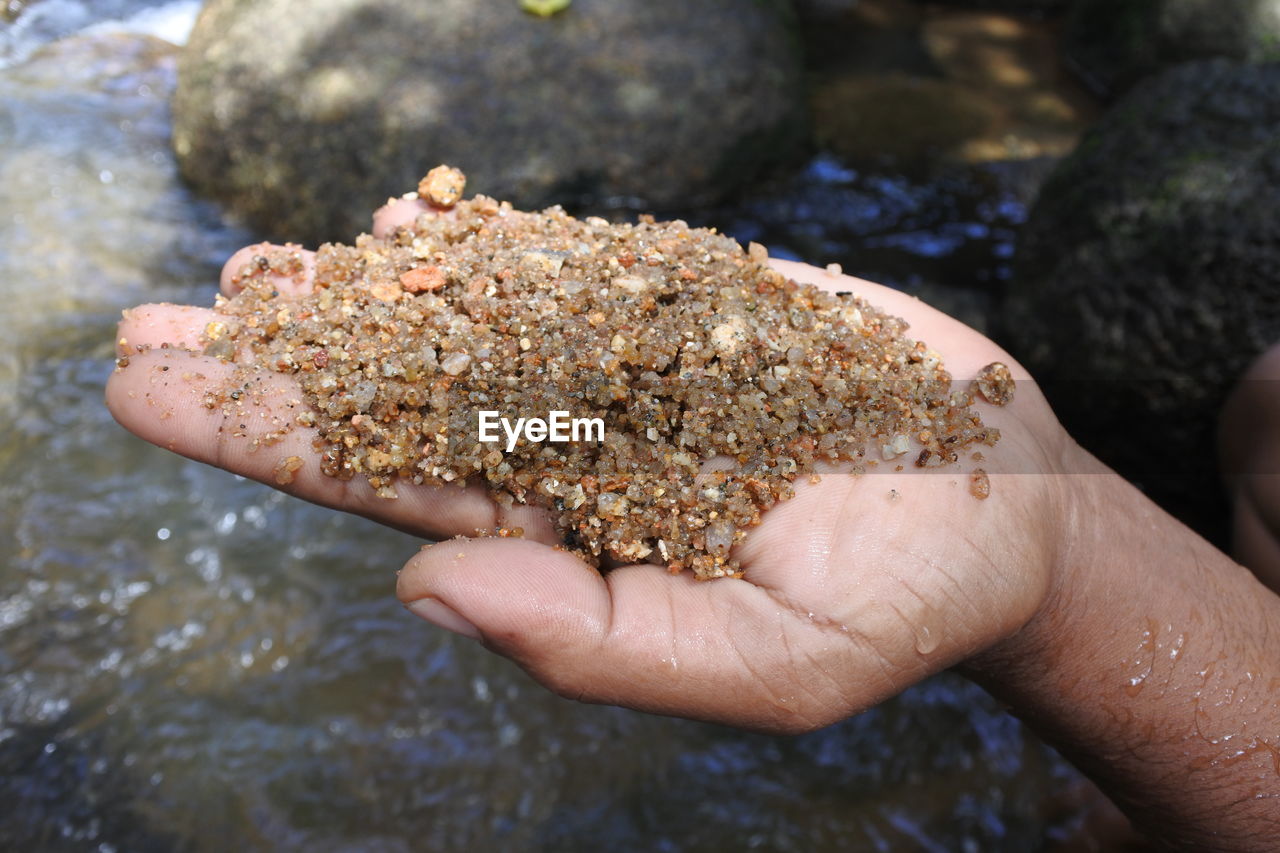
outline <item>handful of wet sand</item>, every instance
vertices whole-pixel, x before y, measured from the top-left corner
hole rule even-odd
[[[207,352],[243,363],[235,384],[205,402],[233,410],[256,370],[295,376],[306,404],[295,425],[315,428],[323,473],[337,478],[366,477],[382,497],[394,498],[400,482],[440,486],[482,477],[497,500],[547,507],[566,546],[598,565],[601,556],[692,569],[700,580],[739,573],[730,548],[820,462],[842,463],[853,472],[896,458],[922,467],[949,464],[968,444],[995,444],[999,431],[983,426],[968,391],[955,392],[937,353],[904,336],[906,324],[848,293],[834,295],[787,279],[767,265],[767,254],[710,230],[644,218],[635,226],[574,219],[557,207],[531,214],[482,196],[462,201],[462,175],[442,167],[423,180],[420,197],[438,206],[383,240],[362,234],[352,246],[327,244],[317,254],[313,292],[301,297],[277,294],[274,277],[302,273],[295,253],[268,253],[239,271],[240,293],[218,305],[227,319],[206,330]],[[291,479],[301,459],[281,459],[281,482]]]

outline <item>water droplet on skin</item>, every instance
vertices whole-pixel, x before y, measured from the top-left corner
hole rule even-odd
[[[1125,661],[1139,669],[1137,673],[1129,678],[1124,688],[1127,695],[1134,698],[1141,692],[1148,677],[1152,674],[1157,653],[1159,648],[1156,635],[1159,628],[1149,619],[1147,625],[1141,636],[1140,642],[1132,661]]]
[[[928,626],[920,625],[916,637],[916,649],[920,654],[925,655],[929,654],[937,649],[940,641],[938,637],[929,630]]]

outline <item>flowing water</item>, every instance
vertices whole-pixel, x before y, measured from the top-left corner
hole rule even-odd
[[[1073,819],[1080,777],[976,688],[955,676],[940,676],[855,719],[800,738],[775,738],[562,700],[543,691],[512,665],[411,618],[393,599],[394,572],[418,544],[404,535],[312,506],[146,445],[115,426],[101,403],[119,310],[142,301],[211,302],[221,259],[252,238],[181,188],[166,140],[175,48],[138,30],[181,38],[196,4],[37,0],[0,33],[0,283],[0,683],[0,848],[19,850],[599,850],[1003,850],[1034,849]],[[957,305],[979,317],[1004,266],[1022,207],[1017,188],[990,170],[924,182],[854,169],[821,155],[787,186],[767,187],[729,210],[703,212],[736,235],[928,293],[952,272],[964,270]],[[55,40],[90,29],[92,37]]]

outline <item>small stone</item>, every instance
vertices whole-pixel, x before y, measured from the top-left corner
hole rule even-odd
[[[969,490],[971,495],[980,500],[984,500],[988,498],[990,494],[990,483],[988,474],[984,469],[978,468],[971,473],[969,480]]]
[[[465,353],[451,353],[440,362],[441,369],[447,374],[451,376],[457,376],[463,373],[468,367],[472,361],[472,357]]]
[[[403,291],[399,283],[392,281],[378,281],[373,284],[370,289],[371,294],[377,299],[387,302],[395,302],[402,296]]]
[[[236,348],[234,341],[228,337],[220,337],[210,342],[204,347],[203,354],[225,361],[230,361],[234,359]]]
[[[358,382],[352,390],[350,396],[351,400],[359,412],[367,412],[375,399],[377,392],[377,385],[372,381],[367,380]]]
[[[453,207],[462,197],[466,182],[465,175],[458,169],[442,165],[431,169],[418,185],[418,192],[421,199],[437,207],[446,208]]]
[[[602,516],[613,518],[623,517],[627,514],[629,503],[626,497],[610,492],[604,492],[597,497],[597,508]]]
[[[273,473],[275,482],[280,485],[287,485],[293,482],[297,471],[303,467],[304,463],[303,458],[294,455],[280,459],[274,468]]]
[[[712,345],[721,355],[734,355],[746,338],[746,323],[740,318],[735,316],[732,320],[718,325],[713,328],[710,335]]]
[[[437,291],[446,284],[447,279],[445,273],[437,266],[430,266],[411,269],[401,274],[399,280],[404,290],[412,293],[429,292]]]
[[[554,251],[536,250],[525,253],[520,259],[518,266],[521,271],[527,273],[541,273],[550,278],[558,276],[566,260],[567,253]]]
[[[628,275],[615,278],[610,285],[611,287],[633,296],[640,294],[647,290],[649,285],[644,279],[637,276]]]
[[[1015,388],[1015,382],[1009,369],[1006,365],[1000,362],[993,362],[982,369],[973,382],[973,388],[985,399],[990,403],[997,406],[1004,406],[1013,400]]]
[[[705,536],[705,545],[708,552],[714,556],[723,558],[727,557],[734,543],[735,531],[734,525],[726,520],[717,520],[708,525]]]
[[[907,452],[910,448],[911,444],[910,437],[906,435],[897,435],[888,442],[881,445],[881,451],[883,459],[890,460],[899,456]]]

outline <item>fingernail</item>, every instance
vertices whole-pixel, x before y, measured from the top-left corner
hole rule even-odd
[[[476,640],[480,639],[480,633],[477,628],[451,608],[438,599],[429,596],[405,605],[409,610],[421,618],[436,626],[457,634]]]

